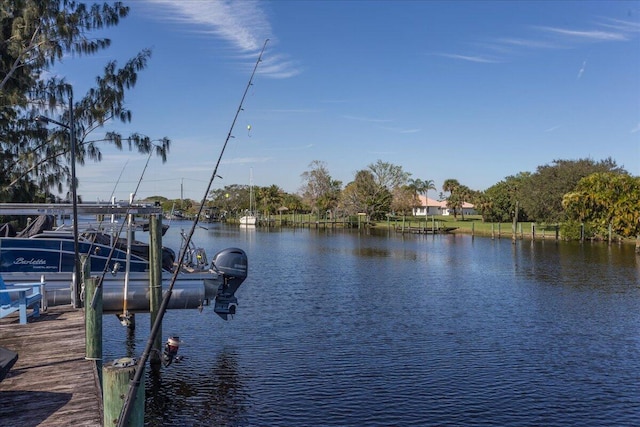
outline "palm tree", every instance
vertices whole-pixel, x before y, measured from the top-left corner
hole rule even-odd
[[[443,184],[442,191],[451,193],[447,199],[447,206],[453,210],[454,219],[457,219],[457,211],[458,207],[462,205],[462,200],[458,196],[457,191],[460,187],[460,183],[455,179],[446,179]]]
[[[436,190],[433,180],[427,180],[423,181],[420,179],[410,179],[408,186],[410,189],[414,191],[415,198],[418,199],[418,195],[424,195],[426,200],[428,197],[428,190]],[[428,203],[425,209],[425,218],[427,217],[428,209]]]
[[[268,187],[259,187],[256,192],[257,204],[260,204],[262,206],[265,216],[267,216],[271,213],[275,213],[282,203],[283,197],[283,191],[276,185],[272,185]]]
[[[460,208],[462,217],[462,221],[464,221],[464,203],[468,201],[472,196],[472,190],[467,187],[463,185],[462,185],[457,188],[457,195],[460,201]]]

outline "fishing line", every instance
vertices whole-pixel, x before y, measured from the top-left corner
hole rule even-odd
[[[149,338],[135,370],[135,374],[133,378],[130,382],[128,392],[124,400],[122,410],[118,419],[117,427],[125,427],[128,423],[132,408],[132,405],[135,400],[145,366],[151,352],[156,337],[159,332],[163,318],[168,306],[176,280],[193,235],[206,202],[207,197],[217,173],[222,158],[228,143],[231,138],[234,127],[249,89],[252,85],[253,79],[269,39],[266,39],[244,92],[226,138],[205,192],[198,211],[184,245],[180,252],[178,267],[174,272],[169,286],[163,298],[156,318],[153,324]]]
[[[125,169],[128,164],[129,160],[127,158],[127,161],[126,161],[114,186],[114,188],[109,198],[109,201],[113,200],[113,198],[115,194],[115,192]]]
[[[123,230],[124,226],[127,221],[123,220],[117,234],[115,235],[115,239],[109,253],[105,266],[96,286],[91,302],[91,307],[95,310],[97,303],[97,299],[98,291],[102,286],[104,278],[109,268],[110,263],[114,254],[118,239]],[[150,150],[149,155],[146,162],[136,187],[133,193],[132,199],[134,199],[138,191],[143,178],[150,160],[153,150]],[[129,204],[126,209],[125,214],[125,218],[127,217],[131,208],[131,204]]]

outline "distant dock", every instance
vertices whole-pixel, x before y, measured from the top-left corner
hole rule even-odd
[[[396,226],[395,231],[399,233],[422,234],[439,234],[448,233],[452,232],[458,228],[456,227],[404,227]]]
[[[103,419],[102,406],[102,399],[96,367],[96,361],[85,360],[85,335],[84,314],[82,310],[62,306],[50,308],[36,319],[30,319],[27,325],[19,325],[17,313],[0,320],[0,345],[18,353],[19,358],[4,380],[0,384],[0,427],[21,426],[60,427],[75,426],[102,426]]]

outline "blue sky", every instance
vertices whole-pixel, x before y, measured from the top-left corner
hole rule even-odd
[[[105,34],[112,39],[112,46],[95,57],[67,58],[53,70],[73,83],[77,99],[85,92],[110,58],[122,65],[145,47],[154,51],[147,69],[140,73],[136,87],[126,95],[134,117],[131,125],[108,124],[105,130],[136,131],[154,138],[168,137],[173,141],[167,164],[152,157],[137,196],[161,195],[201,200],[264,40],[270,39],[220,167],[213,188],[249,183],[250,172],[256,186],[278,185],[287,192],[297,192],[302,184],[300,176],[314,159],[324,161],[333,178],[348,184],[358,171],[380,159],[401,166],[415,178],[434,180],[439,192],[444,180],[452,177],[471,188],[482,191],[510,175],[530,171],[555,159],[612,158],[634,175],[640,175],[640,1],[505,2],[461,1],[175,1],[138,0],[124,2],[132,9],[129,16]],[[103,146],[103,162],[78,167],[79,193],[87,201],[107,199],[114,189],[117,199],[126,199],[135,188],[148,156]]]

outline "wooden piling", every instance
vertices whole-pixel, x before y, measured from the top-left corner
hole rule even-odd
[[[104,426],[115,426],[118,422],[124,403],[124,398],[127,396],[130,383],[134,377],[137,365],[134,359],[126,358],[121,358],[103,367],[103,388]],[[144,382],[140,382],[127,425],[130,427],[142,427],[144,424],[144,411],[145,391]]]
[[[102,287],[97,288],[98,278],[91,277],[84,280],[85,286],[85,301],[91,302],[94,295],[97,291],[95,309],[91,303],[85,305],[85,332],[86,352],[85,359],[90,360],[102,361],[102,318],[103,312]]]
[[[512,227],[512,242],[515,243],[517,238],[517,226],[518,222],[519,206],[519,201],[516,200]]]
[[[84,309],[85,331],[85,359],[99,361],[99,367],[102,359],[102,288],[97,288],[98,279],[90,277],[91,265],[91,257],[86,255],[81,255],[81,261],[82,271],[81,282],[84,287],[84,299],[83,303]],[[95,308],[91,306],[95,292],[98,292]]]
[[[162,300],[162,223],[161,216],[150,216],[149,222],[150,260],[150,284],[150,326],[154,324],[157,317]],[[162,346],[162,330],[160,326],[153,343],[153,350],[150,355],[150,362],[152,366],[159,366],[161,363],[160,355]]]

